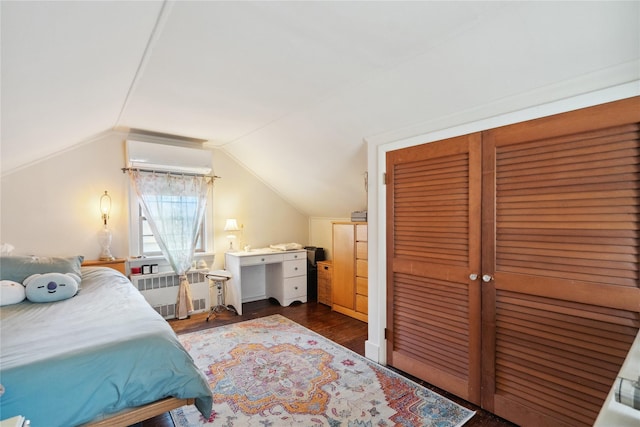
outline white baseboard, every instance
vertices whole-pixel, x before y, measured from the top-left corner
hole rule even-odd
[[[380,346],[368,340],[365,343],[365,357],[377,363],[386,364],[386,357],[381,357],[380,351]]]

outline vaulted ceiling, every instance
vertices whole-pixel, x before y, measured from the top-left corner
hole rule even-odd
[[[350,211],[364,208],[363,175],[367,167],[365,139],[384,140],[437,128],[438,124],[478,119],[640,79],[640,10],[638,2],[373,2],[104,1],[41,1],[25,2],[1,1],[1,169],[5,174],[116,129],[134,128],[206,140],[206,144],[225,151],[306,214],[313,216],[348,216]]]

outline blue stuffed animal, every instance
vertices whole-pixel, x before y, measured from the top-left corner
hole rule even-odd
[[[44,274],[34,274],[26,278],[23,284],[26,289],[26,297],[29,301],[37,303],[59,301],[73,297],[78,292],[79,284],[81,280],[76,274],[70,273],[65,274],[59,273],[46,273]]]

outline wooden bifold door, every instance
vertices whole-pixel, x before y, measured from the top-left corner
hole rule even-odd
[[[640,221],[640,97],[620,101],[387,153],[387,333],[388,363],[523,426],[592,426],[640,325],[640,293],[638,273],[638,229]]]

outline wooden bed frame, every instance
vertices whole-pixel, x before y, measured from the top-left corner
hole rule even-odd
[[[97,420],[83,425],[86,427],[127,427],[137,423],[180,407],[193,404],[196,400],[192,398],[186,399],[181,399],[170,397],[143,406],[132,409],[128,409],[112,415],[101,420]]]

